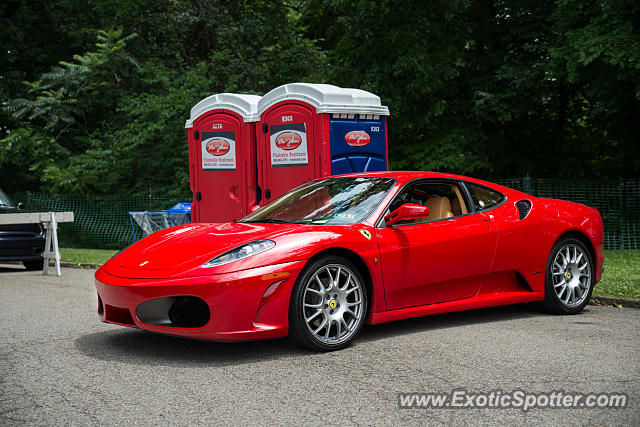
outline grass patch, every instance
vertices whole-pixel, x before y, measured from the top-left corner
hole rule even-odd
[[[596,286],[593,293],[594,296],[603,295],[640,299],[640,250],[609,250],[605,252],[605,272],[602,279]],[[62,261],[81,263],[103,264],[117,252],[117,250],[87,249],[79,249],[61,248],[61,253]]]
[[[115,254],[119,251],[118,250],[88,249],[60,248],[61,257],[61,261],[68,262],[80,263],[103,264]]]
[[[605,252],[605,271],[601,281],[594,287],[593,296],[602,295],[640,299],[640,250],[609,250]]]

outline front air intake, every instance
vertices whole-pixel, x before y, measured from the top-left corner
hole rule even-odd
[[[183,296],[178,298],[172,306],[168,313],[172,326],[187,328],[195,328],[204,326],[209,321],[210,315],[210,311],[208,306],[201,298],[190,296]]]
[[[198,328],[208,324],[210,317],[210,310],[205,301],[200,298],[193,296],[174,296],[153,299],[145,302],[139,305],[136,310],[136,314],[139,321],[146,324],[161,326],[185,328]]]
[[[532,206],[531,202],[528,200],[521,200],[515,203],[518,210],[520,220],[526,218],[530,211]]]

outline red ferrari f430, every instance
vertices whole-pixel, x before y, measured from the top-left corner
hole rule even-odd
[[[458,175],[421,172],[382,172],[339,176],[312,181],[296,188],[237,222],[214,224],[195,223],[166,229],[140,240],[105,263],[95,274],[99,316],[102,321],[167,334],[211,340],[247,340],[289,336],[293,341],[315,350],[336,350],[349,344],[364,326],[424,315],[533,301],[551,313],[576,314],[584,308],[603,270],[603,224],[598,210],[572,202],[538,198],[498,185]]]

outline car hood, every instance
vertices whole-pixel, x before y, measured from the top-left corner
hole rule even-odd
[[[271,227],[259,224],[227,223],[223,224],[190,224],[169,228],[153,234],[129,247],[114,259],[120,267],[138,270],[171,270],[193,264],[199,266],[221,254],[236,247],[252,241],[273,237],[286,232],[291,227],[287,224],[279,224],[278,228]]]
[[[165,279],[234,273],[255,268],[307,259],[326,249],[339,247],[346,248],[364,257],[376,258],[380,256],[373,228],[369,225],[361,224],[346,226],[311,225],[301,224],[225,223],[223,224],[190,224],[171,228],[154,233],[129,247],[103,265],[102,270],[113,276],[136,279]],[[276,243],[275,247],[244,259],[213,267],[201,268],[204,263],[232,249],[252,241],[268,238]]]

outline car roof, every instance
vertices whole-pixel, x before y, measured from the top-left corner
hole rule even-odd
[[[465,176],[447,173],[423,171],[383,171],[381,172],[368,172],[339,175],[337,176],[350,177],[385,177],[394,179],[401,185],[411,180],[423,178],[436,178],[449,179],[462,180],[477,183],[483,185],[489,185],[493,187],[497,187],[497,185],[489,182]]]

